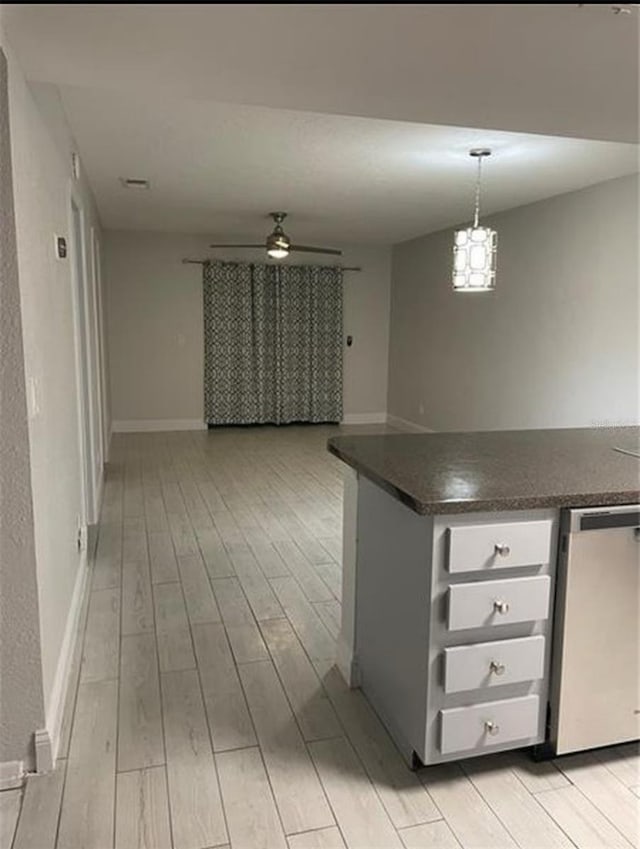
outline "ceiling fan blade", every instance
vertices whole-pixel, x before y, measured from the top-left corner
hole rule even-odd
[[[334,249],[318,247],[299,245],[291,245],[290,248],[291,251],[305,252],[309,252],[340,256],[342,255],[342,251]]]
[[[262,243],[263,244],[212,244],[208,246],[211,248],[257,248],[264,249],[266,244]]]

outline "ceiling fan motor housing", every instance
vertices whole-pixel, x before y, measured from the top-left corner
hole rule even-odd
[[[291,245],[291,240],[283,230],[282,223],[286,216],[286,212],[271,212],[270,216],[274,219],[275,225],[273,232],[267,238],[267,250],[272,249],[289,250]]]
[[[289,238],[284,232],[282,228],[278,225],[272,233],[267,238],[267,249],[273,249],[290,250],[291,242]]]

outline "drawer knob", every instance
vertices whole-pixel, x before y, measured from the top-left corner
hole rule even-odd
[[[492,736],[496,736],[500,730],[499,725],[498,725],[492,721],[488,720],[485,723],[485,729],[488,734]]]
[[[490,661],[490,672],[498,676],[504,675],[505,670],[505,665],[499,662],[495,661]]]
[[[508,601],[498,599],[494,601],[494,611],[500,614],[505,614],[509,612],[510,607]]]
[[[510,548],[507,544],[501,543],[496,543],[494,547],[495,553],[502,557],[507,557],[510,553]]]

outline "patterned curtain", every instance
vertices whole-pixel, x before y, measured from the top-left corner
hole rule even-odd
[[[204,266],[205,418],[209,425],[304,422],[339,422],[342,417],[342,271],[334,267],[225,263],[208,263]]]

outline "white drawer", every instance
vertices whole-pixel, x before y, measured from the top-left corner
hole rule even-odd
[[[545,637],[541,635],[529,637],[481,643],[445,649],[444,689],[446,693],[452,693],[539,679],[544,675]]]
[[[551,558],[551,536],[552,520],[534,521],[461,526],[448,528],[448,543],[446,561],[447,570],[452,573],[541,565],[549,563]]]
[[[539,698],[536,694],[523,697],[499,701],[483,703],[468,707],[446,709],[441,711],[441,750],[443,754],[469,750],[538,737],[539,717]]]
[[[550,590],[550,576],[535,576],[530,577],[449,585],[448,628],[454,630],[487,627],[537,620],[544,620],[548,618]]]

